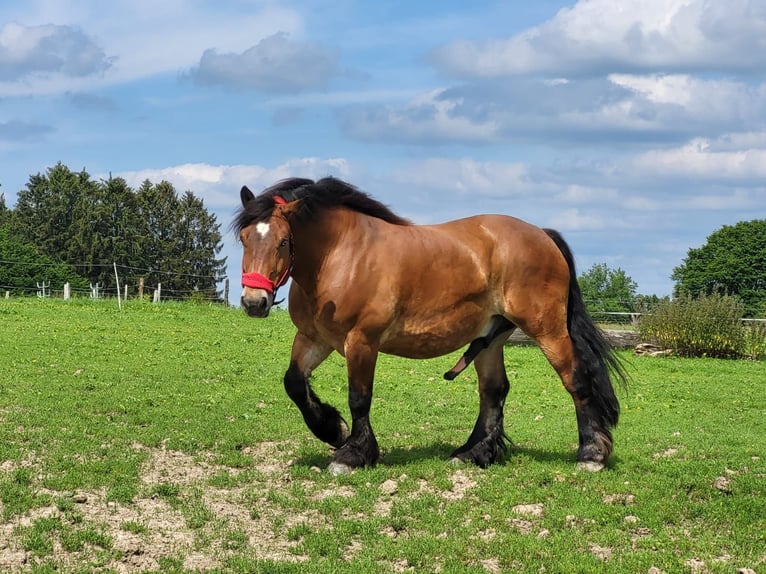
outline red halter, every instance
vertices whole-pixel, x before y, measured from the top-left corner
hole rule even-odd
[[[272,281],[269,278],[257,272],[243,273],[242,278],[242,286],[245,287],[265,290],[274,296],[277,290],[286,283],[292,271],[293,263],[293,242],[291,234],[290,241],[290,263],[276,283]],[[284,205],[288,202],[280,196],[273,196],[274,204]]]
[[[274,282],[269,279],[265,276],[257,272],[243,273],[242,278],[242,286],[250,288],[263,289],[272,294],[275,294],[276,290],[287,282],[292,268],[292,262],[291,265],[287,267],[278,281]]]

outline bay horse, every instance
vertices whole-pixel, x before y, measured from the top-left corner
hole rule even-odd
[[[381,453],[369,419],[376,362],[379,352],[415,359],[439,357],[469,345],[457,364],[443,376],[451,380],[473,361],[477,373],[480,399],[478,419],[466,442],[452,453],[451,458],[485,467],[504,458],[507,448],[502,411],[510,387],[504,366],[503,345],[513,330],[519,328],[537,343],[574,401],[579,436],[578,467],[593,471],[602,470],[613,449],[611,429],[618,421],[619,407],[610,376],[626,379],[619,361],[586,311],[576,276],[572,253],[559,232],[540,228],[510,216],[479,215],[435,225],[414,225],[351,184],[330,176],[317,181],[301,178],[284,179],[256,196],[244,185],[240,193],[242,205],[232,225],[243,245],[241,306],[250,317],[267,317],[278,289],[290,278],[289,315],[297,329],[284,382],[286,392],[300,410],[307,425],[316,437],[335,448],[329,470],[337,474],[376,464]],[[310,385],[310,375],[334,350],[346,359],[349,402],[351,429],[336,408],[321,401]]]

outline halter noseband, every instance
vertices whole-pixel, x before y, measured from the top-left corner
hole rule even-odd
[[[289,256],[290,260],[289,264],[277,281],[272,281],[267,277],[257,272],[242,273],[242,286],[250,288],[262,289],[267,291],[275,297],[277,290],[285,284],[292,273],[294,261],[294,243],[292,233],[290,231],[289,240]],[[274,203],[280,205],[284,205],[288,202],[283,198],[279,196],[274,196]]]

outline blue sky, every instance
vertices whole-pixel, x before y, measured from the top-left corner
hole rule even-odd
[[[762,0],[595,0],[567,2],[549,0],[374,2],[358,0],[224,0],[220,1],[156,0],[4,0],[0,9],[0,187],[9,207],[31,176],[61,161],[74,170],[86,169],[93,177],[121,176],[137,187],[143,179],[171,181],[179,191],[192,190],[219,217],[233,286],[239,283],[240,251],[228,229],[243,183],[255,191],[289,176],[345,178],[418,223],[432,223],[484,212],[506,213],[562,232],[574,250],[580,273],[598,262],[621,268],[638,283],[639,293],[670,295],[672,269],[721,225],[766,217],[766,3]]]

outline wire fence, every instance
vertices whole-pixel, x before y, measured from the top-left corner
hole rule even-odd
[[[177,272],[153,268],[146,268],[116,264],[91,264],[33,263],[25,261],[0,260],[0,266],[11,265],[40,269],[39,277],[45,277],[44,269],[63,266],[76,269],[96,269],[113,270],[116,283],[108,285],[90,284],[88,288],[62,284],[52,284],[49,280],[35,281],[34,285],[9,285],[0,283],[0,296],[30,296],[62,298],[76,297],[97,299],[104,298],[150,298],[154,300],[170,300],[181,301],[188,300],[216,302],[228,304],[229,294],[229,277]],[[602,325],[637,329],[643,312],[593,311],[589,312],[595,321]],[[197,279],[217,285],[217,290],[215,294],[208,290],[201,290],[192,285]],[[181,278],[187,280],[189,286],[184,289],[183,282],[173,281],[173,288],[168,288],[167,282],[163,290],[163,277],[169,280]],[[590,307],[603,306],[603,301],[586,301],[586,305]],[[766,323],[766,319],[754,319],[750,318],[741,320],[745,322]],[[629,302],[622,302],[626,308],[630,306]],[[118,282],[120,286],[119,293],[117,286]]]
[[[0,292],[7,298],[14,296],[29,296],[63,298],[75,297],[96,299],[105,298],[151,298],[155,300],[194,300],[226,303],[228,299],[229,283],[228,277],[178,272],[116,264],[63,264],[0,260],[0,266],[11,265],[32,268],[30,274],[44,279],[27,284],[0,284]],[[45,268],[63,267],[80,269],[112,271],[114,282],[107,285],[99,283],[90,283],[88,287],[62,283],[55,284],[46,278]],[[211,289],[200,289],[192,284],[199,281],[217,286],[215,294]],[[163,291],[163,279],[166,279]],[[172,281],[172,288],[168,287]]]
[[[597,323],[607,325],[611,325],[625,327],[632,327],[637,328],[642,313],[638,312],[618,312],[596,311],[591,311],[590,314]]]

